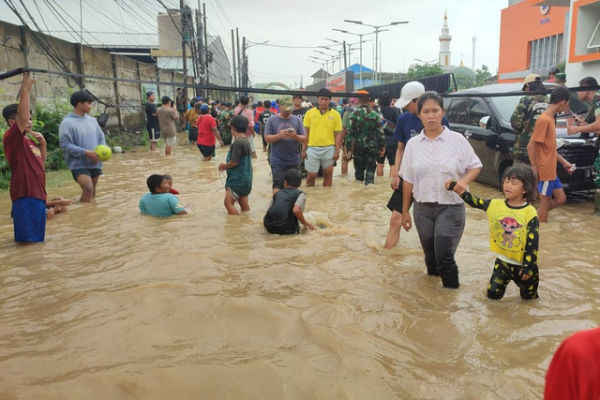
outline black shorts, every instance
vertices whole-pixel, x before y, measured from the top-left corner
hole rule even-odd
[[[200,151],[204,157],[211,157],[215,155],[215,146],[207,146],[198,144],[197,146]]]
[[[157,126],[147,126],[149,136],[149,140],[152,141],[158,141],[160,138],[160,128]]]
[[[78,176],[81,175],[86,175],[91,177],[92,179],[97,177],[101,175],[103,170],[95,168],[91,168],[93,169],[77,169],[71,170],[72,175],[74,180],[77,181]]]
[[[394,190],[393,194],[388,202],[387,207],[391,211],[396,211],[402,214],[403,198],[403,192],[402,188],[403,183],[403,179],[400,179],[399,189]],[[412,205],[413,200],[411,196],[411,203],[409,206],[409,210]]]
[[[267,221],[263,220],[263,224],[268,233],[275,234],[285,235],[292,234],[296,234],[300,232],[298,223],[291,223],[286,225],[270,223]]]
[[[284,188],[284,175],[289,169],[296,168],[298,167],[287,167],[275,166],[271,165],[272,174],[272,178],[273,182],[272,187],[274,189],[279,189],[283,190]]]
[[[378,156],[377,163],[381,164],[385,164],[385,159],[387,158],[389,165],[392,166],[395,164],[395,157],[397,149],[397,143],[393,136],[386,136],[385,139],[386,141],[385,154],[381,157]]]

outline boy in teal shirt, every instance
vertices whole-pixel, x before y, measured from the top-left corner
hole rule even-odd
[[[248,125],[248,119],[241,115],[237,115],[231,121],[232,134],[236,140],[231,144],[225,163],[219,164],[219,171],[227,170],[226,191],[224,203],[229,215],[239,215],[235,205],[236,200],[239,204],[242,211],[249,211],[248,197],[252,188],[252,162],[251,164],[252,150],[250,144],[246,136],[246,132]]]
[[[185,215],[187,212],[184,207],[180,204],[178,198],[169,192],[169,181],[162,175],[152,174],[147,180],[147,185],[151,193],[147,193],[139,200],[139,206],[141,213],[161,217],[166,217],[174,215]]]

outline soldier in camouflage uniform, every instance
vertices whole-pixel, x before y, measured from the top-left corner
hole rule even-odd
[[[219,129],[224,143],[226,145],[230,145],[232,141],[231,125],[230,123],[232,116],[233,112],[231,110],[231,103],[227,103],[223,105],[225,107],[218,116],[217,119],[219,125]]]
[[[381,121],[381,115],[369,108],[369,97],[367,91],[359,91],[359,108],[350,115],[345,144],[347,152],[352,155],[354,160],[355,178],[359,181],[364,181],[366,185],[374,183],[374,179],[376,168],[377,157],[385,151],[385,138]]]
[[[567,128],[568,134],[575,134],[580,132],[589,134],[592,133],[600,133],[600,92],[587,91],[585,92],[578,92],[579,99],[590,105],[590,108],[585,118],[585,121],[578,120],[577,123],[583,125],[572,125]],[[594,162],[592,172],[594,178],[594,182],[597,188],[595,195],[595,204],[594,215],[600,215],[600,153]],[[582,87],[589,86],[594,87],[598,85],[596,79],[592,77],[587,77],[582,79],[578,84]]]
[[[515,130],[517,135],[515,139],[512,156],[513,160],[529,163],[527,151],[527,146],[534,130],[535,124],[538,118],[548,107],[549,101],[546,95],[536,95],[532,96],[525,96],[521,98],[516,108],[511,117],[511,125]],[[523,91],[527,92],[544,90],[540,75],[530,74],[524,79]]]

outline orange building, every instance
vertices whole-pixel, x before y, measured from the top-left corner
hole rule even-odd
[[[508,7],[502,10],[501,16],[498,82],[515,82],[522,81],[524,77],[530,73],[537,73],[546,78],[550,70],[566,59],[566,39],[564,33],[567,29],[569,6],[532,6],[533,1],[523,0],[519,1],[511,0]]]

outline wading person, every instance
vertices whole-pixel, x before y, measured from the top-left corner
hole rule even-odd
[[[196,144],[198,137],[198,129],[196,125],[196,122],[201,112],[200,110],[202,105],[197,103],[194,103],[193,107],[187,110],[184,115],[184,121],[189,125],[188,132],[188,144]]]
[[[289,98],[282,98],[279,103],[280,109],[279,113],[272,116],[268,119],[265,126],[264,135],[265,141],[270,144],[271,148],[270,157],[270,164],[272,172],[273,183],[272,187],[274,193],[284,188],[284,176],[287,170],[299,168],[300,160],[300,155],[298,149],[298,144],[304,144],[306,140],[304,127],[300,118],[292,114],[290,107],[292,102]]]
[[[575,134],[581,132],[589,134],[596,134],[600,132],[600,108],[600,92],[591,91],[585,91],[577,92],[578,98],[589,106],[589,110],[584,120],[577,118],[577,125],[567,126],[568,134]],[[595,176],[594,182],[596,186],[594,215],[600,216],[600,153],[593,164],[593,176]],[[598,85],[597,79],[591,77],[586,77],[579,81],[579,87],[594,87]]]
[[[378,102],[384,124],[383,127],[385,138],[385,154],[377,158],[377,176],[383,176],[385,162],[386,158],[390,167],[390,177],[392,177],[393,169],[397,147],[397,143],[394,139],[394,134],[397,122],[400,115],[400,111],[397,107],[391,106],[391,98],[388,96],[384,96],[379,98]]]
[[[160,138],[160,128],[158,119],[157,114],[157,107],[154,103],[156,99],[155,93],[149,90],[146,94],[146,100],[145,111],[147,119],[147,128],[149,136],[150,144],[150,150],[152,151],[156,150],[157,143]]]
[[[171,187],[166,176],[154,174],[147,178],[147,185],[150,192],[145,194],[140,200],[138,205],[141,213],[159,217],[168,217],[174,215],[184,215],[188,213],[183,206],[179,202],[178,198],[173,194],[169,192]]]
[[[456,182],[452,180],[446,181],[446,189],[455,191],[469,206],[480,209],[487,213],[489,225],[490,248],[496,255],[493,271],[487,288],[487,297],[493,299],[501,299],[504,295],[507,286],[511,280],[520,288],[520,295],[522,299],[533,299],[538,298],[537,290],[539,282],[539,274],[537,262],[539,235],[539,223],[536,211],[532,204],[536,198],[536,189],[537,179],[532,169],[528,166],[520,164],[509,167],[504,174],[502,181],[503,191],[505,198],[488,200],[479,198],[464,190],[455,189]]]
[[[425,88],[422,83],[415,81],[408,82],[402,87],[400,97],[395,103],[395,107],[404,110],[397,121],[393,139],[395,156],[395,160],[393,165],[391,165],[391,173],[392,177],[391,186],[394,191],[387,205],[388,209],[393,213],[390,218],[389,229],[386,238],[385,248],[393,248],[398,243],[402,226],[402,206],[403,196],[402,194],[403,182],[398,173],[400,167],[407,142],[413,137],[419,134],[423,128],[422,122],[417,113],[417,104],[419,97],[425,93]],[[442,120],[442,125],[448,127],[449,125],[445,115]]]
[[[84,91],[80,91],[72,94],[70,102],[75,109],[65,117],[59,126],[59,143],[64,155],[65,162],[72,173],[73,177],[82,189],[80,202],[91,202],[95,196],[97,183],[102,172],[102,163],[94,150],[99,144],[106,145],[105,136],[96,119],[88,115],[94,99],[90,94]]]
[[[246,134],[248,127],[248,120],[242,115],[236,115],[231,122],[232,132],[234,137],[234,141],[231,145],[226,159],[226,163],[219,164],[219,171],[227,171],[227,177],[225,185],[226,192],[224,202],[225,207],[230,215],[238,215],[239,213],[235,206],[235,202],[239,203],[242,212],[250,210],[248,198],[252,188],[252,151]]]
[[[342,140],[342,126],[340,114],[334,109],[330,107],[332,93],[327,89],[320,89],[318,93],[318,107],[313,108],[306,112],[304,119],[304,125],[307,137],[307,142],[303,147],[303,157],[305,161],[304,165],[307,172],[307,186],[314,186],[319,170],[320,166],[323,170],[323,186],[332,186],[334,163],[339,157],[339,152]]]
[[[473,181],[479,173],[482,165],[469,143],[461,134],[450,130],[442,125],[443,111],[443,99],[435,92],[427,92],[418,99],[417,110],[423,124],[423,131],[408,142],[402,160],[400,174],[403,179],[403,193],[402,216],[404,229],[408,231],[413,227],[409,210],[412,196],[414,200],[413,210],[416,227],[424,254],[428,274],[441,277],[443,286],[449,288],[459,288],[458,268],[455,259],[455,253],[463,233],[465,221],[465,207],[463,201],[456,193],[445,190],[444,185],[447,180],[452,179],[456,181],[456,190],[466,190],[469,183]]]
[[[161,106],[158,108],[157,113],[162,137],[164,138],[165,144],[165,155],[171,155],[172,149],[176,142],[176,136],[177,130],[175,121],[178,121],[179,115],[172,100],[167,96],[163,96],[161,100]]]
[[[528,95],[521,98],[510,119],[511,125],[516,132],[516,136],[514,144],[512,158],[516,161],[525,163],[529,163],[527,148],[528,144],[538,118],[548,108],[548,99],[546,95],[541,94],[539,95]],[[526,92],[532,92],[545,90],[540,76],[535,74],[529,74],[524,80],[522,90]]]
[[[309,230],[313,230],[316,228],[305,219],[303,213],[306,201],[306,196],[304,192],[298,189],[301,184],[301,174],[297,169],[293,168],[287,170],[284,175],[284,188],[274,193],[271,204],[263,220],[263,223],[267,231],[274,234],[295,234],[300,232],[299,221]]]
[[[219,132],[215,118],[209,114],[209,106],[203,103],[200,107],[200,116],[198,116],[196,123],[198,133],[197,142],[197,146],[203,156],[203,161],[209,161],[215,155],[215,148],[216,140],[217,138],[222,147],[224,144]]]
[[[257,115],[257,119],[259,123],[259,131],[262,139],[263,145],[263,152],[267,152],[267,143],[265,137],[265,128],[268,120],[273,114],[270,109],[271,107],[271,100],[265,100],[263,109],[259,115],[258,110],[258,106],[256,111]]]
[[[380,114],[372,110],[369,104],[370,98],[368,92],[364,91],[359,91],[359,108],[351,112],[349,119],[348,131],[345,138],[346,148],[346,152],[354,159],[355,178],[357,181],[364,182],[365,185],[373,184],[377,165],[377,157],[385,153],[385,137],[381,123]]]
[[[29,72],[24,72],[20,92],[19,103],[9,105],[3,109],[3,116],[9,127],[3,136],[3,143],[6,159],[11,170],[10,193],[12,204],[12,209],[14,236],[15,241],[20,243],[37,242],[43,242],[45,238],[46,214],[46,204],[47,196],[45,188],[45,173],[44,166],[46,158],[46,141],[41,133],[30,131],[32,127],[29,94],[34,82]]]
[[[350,119],[351,114],[358,109],[358,97],[352,97],[348,99],[348,107],[344,108],[342,116],[342,143],[341,147],[342,152],[341,157],[341,175],[347,175],[348,171],[348,165],[353,156],[347,150],[347,139],[348,127]]]
[[[527,148],[532,167],[539,181],[538,188],[540,195],[540,203],[538,214],[540,222],[547,222],[549,211],[565,203],[566,196],[556,170],[558,160],[569,174],[573,172],[571,164],[557,153],[556,138],[555,115],[564,111],[568,104],[571,95],[567,88],[560,87],[553,90],[550,97],[550,105],[538,119],[533,133]]]
[[[246,96],[241,96],[240,98],[239,105],[235,108],[233,112],[233,116],[236,116],[240,115],[245,117],[248,121],[248,127],[246,132],[246,136],[251,147],[252,153],[252,158],[257,158],[254,141],[255,130],[254,127],[255,124],[254,119],[254,113],[249,106],[249,98]]]
[[[222,111],[219,114],[217,118],[218,126],[224,145],[230,145],[232,141],[231,125],[230,122],[232,117],[231,104],[229,103],[224,103]]]

